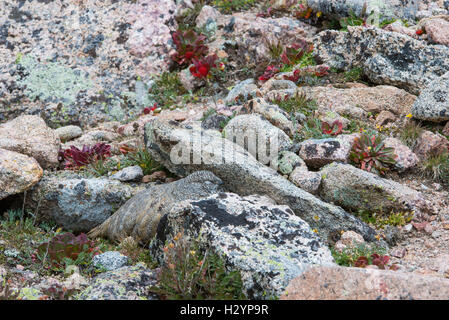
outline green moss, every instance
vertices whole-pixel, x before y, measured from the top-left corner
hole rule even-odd
[[[249,9],[257,4],[257,0],[212,0],[212,4],[216,7],[223,13],[231,13],[235,11],[239,11]]]

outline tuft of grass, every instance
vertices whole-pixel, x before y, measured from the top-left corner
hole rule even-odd
[[[152,158],[147,149],[143,146],[139,146],[137,149],[132,151],[127,154],[121,164],[124,167],[137,165],[141,167],[143,171],[144,175],[149,175],[156,171],[164,169],[163,167]]]
[[[304,94],[298,94],[298,93],[293,96],[287,99],[277,99],[272,102],[278,105],[282,109],[291,114],[298,112],[300,112],[307,116],[311,116],[316,109],[317,111],[317,104],[315,100],[310,99]]]
[[[168,72],[164,72],[155,82],[153,86],[149,92],[161,108],[167,108],[177,103],[177,97],[187,94],[186,90],[179,79],[178,74]]]
[[[356,82],[361,80],[363,76],[364,73],[362,68],[358,67],[357,67],[349,70],[344,73],[344,77],[346,82]]]
[[[202,252],[199,247],[198,240],[187,241],[180,232],[172,241],[164,247],[165,262],[158,271],[158,286],[150,290],[160,295],[164,299],[213,299],[217,300],[240,299],[246,298],[242,292],[242,282],[240,273],[236,271],[227,271],[225,265],[224,259],[218,255],[213,253],[208,250]]]
[[[410,148],[413,149],[417,144],[418,140],[422,133],[423,133],[424,129],[421,125],[421,124],[413,121],[409,121],[404,127],[400,129],[399,134],[399,139],[406,145]]]
[[[425,160],[421,162],[420,167],[420,171],[423,176],[430,178],[444,184],[449,184],[449,152],[444,152],[446,153],[432,155]]]
[[[220,12],[228,14],[237,11],[246,10],[251,8],[257,4],[257,0],[213,0],[212,2],[213,6],[217,7],[220,11]]]

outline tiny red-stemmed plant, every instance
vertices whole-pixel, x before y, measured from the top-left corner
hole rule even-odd
[[[87,235],[83,233],[78,236],[76,236],[71,233],[65,233],[54,236],[49,242],[41,244],[37,249],[37,257],[42,261],[47,259],[55,266],[61,266],[65,259],[69,259],[75,262],[82,255],[94,255],[99,253],[94,241],[88,239]]]
[[[153,110],[154,112],[158,107],[158,106],[157,102],[155,102],[152,107],[145,107],[143,110],[143,114],[148,115],[146,114],[150,114]]]
[[[206,41],[206,36],[199,34],[192,30],[183,31],[179,30],[172,34],[173,43],[175,44],[177,51],[173,56],[172,54],[172,59],[180,65],[186,64],[190,64],[194,59],[198,60],[204,57],[208,54],[208,47],[204,45],[205,39]]]
[[[340,120],[336,120],[331,124],[330,124],[327,122],[322,122],[322,130],[323,134],[333,135],[336,136],[342,133],[343,129],[343,125],[341,121]]]
[[[280,70],[278,66],[272,65],[268,65],[263,75],[262,74],[259,78],[260,81],[264,82],[270,79],[276,75],[279,71]]]
[[[193,64],[189,69],[192,75],[197,78],[206,79],[210,74],[211,69],[216,68],[217,68],[217,66],[216,62],[218,58],[217,54],[213,54],[203,58],[199,60],[195,59],[192,60]]]
[[[362,133],[360,138],[356,138],[350,155],[350,159],[363,170],[370,172],[374,169],[378,171],[381,175],[388,171],[390,166],[395,164],[396,162],[395,158],[397,157],[394,153],[394,148],[385,147],[384,143],[380,137],[373,134]]]
[[[357,259],[354,264],[354,267],[365,268],[369,265],[374,265],[383,270],[397,270],[398,266],[396,264],[388,265],[390,258],[388,255],[380,255],[376,253],[373,253],[368,259],[366,256],[362,256]]]
[[[61,150],[59,154],[59,160],[64,161],[64,165],[65,169],[77,169],[99,160],[103,160],[106,158],[111,156],[111,146],[104,143],[98,143],[93,146],[86,146],[85,144],[81,150],[75,146],[71,146],[70,148],[63,151]]]

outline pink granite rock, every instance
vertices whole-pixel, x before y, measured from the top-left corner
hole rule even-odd
[[[402,172],[414,167],[418,164],[419,160],[418,156],[414,153],[412,151],[409,147],[405,146],[399,139],[389,137],[384,140],[385,147],[389,148],[390,147],[394,149],[397,156],[396,161],[395,167],[396,167],[398,171]]]
[[[431,40],[435,43],[444,45],[449,46],[449,21],[443,20],[445,19],[435,18],[437,19],[432,19],[428,20],[425,24],[425,29],[427,33]]]
[[[434,133],[430,131],[424,131],[421,135],[414,150],[415,154],[421,159],[427,159],[430,155],[435,154],[439,154],[445,152],[449,150],[449,141],[442,135],[438,133]]]
[[[449,280],[437,277],[417,275],[416,273],[406,273],[398,271],[330,266],[320,266],[311,268],[298,277],[291,281],[280,300],[385,300],[404,300],[449,299]]]

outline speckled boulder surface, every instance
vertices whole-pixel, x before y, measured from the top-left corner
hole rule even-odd
[[[126,256],[117,251],[108,251],[101,254],[97,255],[94,256],[92,260],[93,265],[97,268],[103,268],[107,271],[111,271],[125,266],[128,264],[129,260],[130,259]]]
[[[238,115],[230,120],[223,130],[225,138],[236,143],[242,147],[264,164],[267,165],[276,164],[277,156],[280,151],[287,150],[292,147],[292,142],[287,134],[280,129],[274,126],[268,121],[264,119],[258,114],[251,114],[249,115]],[[269,153],[269,157],[267,157],[267,153]]]
[[[104,1],[88,0],[20,1],[12,0],[3,0],[0,5],[0,89],[0,123],[22,114],[40,114],[51,127],[72,124],[84,126],[112,119],[122,120],[142,111],[136,96],[136,76],[140,76],[143,83],[147,85],[150,75],[167,70],[170,62],[171,38],[170,31],[176,30],[177,26],[174,17],[176,6],[173,0]]]
[[[250,113],[254,113],[262,115],[266,119],[275,126],[279,128],[292,137],[296,131],[295,126],[290,119],[290,115],[285,111],[274,104],[271,104],[261,98],[258,98],[251,100],[243,106],[240,111],[241,114]]]
[[[212,51],[224,51],[228,54],[236,57],[235,61],[239,63],[239,65],[261,69],[263,68],[262,63],[270,60],[269,48],[267,40],[278,41],[283,45],[287,45],[313,37],[317,33],[317,28],[291,17],[257,17],[257,13],[249,12],[237,12],[230,15],[225,15],[221,14],[215,9],[208,6],[204,6],[197,19],[197,24],[214,33],[214,40],[209,46]]]
[[[298,93],[307,95],[311,99],[316,99],[318,110],[329,110],[353,117],[357,117],[353,110],[357,107],[363,109],[365,117],[369,113],[376,114],[385,111],[389,111],[396,115],[404,115],[409,114],[416,97],[406,91],[392,86],[381,85],[372,87],[364,86],[344,89],[330,86],[322,87],[298,87]]]
[[[336,138],[318,139],[312,139],[299,143],[299,155],[309,167],[316,168],[320,168],[332,162],[347,162],[352,147],[356,137],[356,133],[351,135],[340,135]]]
[[[425,276],[413,273],[405,273],[398,271],[382,270],[334,266],[330,267],[326,266],[320,266],[316,267],[312,267],[290,283],[280,300],[449,300],[449,280],[438,277]]]
[[[425,23],[425,28],[426,32],[434,43],[440,44],[444,45],[449,46],[449,19],[448,17],[445,21],[444,19],[437,18],[435,19],[431,19]]]
[[[142,179],[143,175],[143,171],[141,167],[137,165],[133,166],[127,167],[110,176],[110,179],[113,179],[118,180],[123,182],[132,181],[139,181]]]
[[[319,235],[326,241],[334,233],[343,230],[353,230],[363,235],[366,240],[370,241],[374,240],[375,232],[367,225],[338,207],[324,202],[307,192],[299,188],[272,169],[263,165],[241,147],[226,139],[208,134],[205,130],[198,131],[186,129],[174,122],[166,122],[155,119],[146,124],[145,131],[145,137],[146,145],[152,157],[161,163],[169,170],[178,175],[183,176],[198,170],[207,170],[212,172],[223,181],[224,185],[229,191],[234,192],[242,196],[257,194],[268,195],[279,204],[288,205],[297,215],[319,231]],[[183,157],[176,157],[180,152]]]
[[[0,126],[0,148],[6,149],[24,154],[34,158],[38,161],[42,168],[46,169],[59,166],[58,153],[60,146],[60,140],[58,135],[50,128],[46,124],[43,119],[38,116],[30,115],[23,115],[1,125]]]
[[[77,300],[153,300],[157,299],[157,296],[148,291],[157,284],[156,275],[154,271],[147,268],[142,262],[133,266],[127,266],[111,271],[105,272],[97,276],[92,280],[91,285],[84,290],[79,295],[75,296]]]
[[[449,120],[449,72],[432,82],[423,90],[414,104],[412,110],[413,117],[418,119],[439,122]]]
[[[328,202],[332,202],[346,209],[357,212],[358,210],[388,214],[392,211],[396,212],[405,211],[419,210],[428,211],[428,203],[422,194],[406,186],[400,184],[394,181],[382,178],[377,175],[357,168],[348,164],[342,164],[334,163],[325,167],[320,171],[322,176],[322,182],[320,192],[321,198]]]
[[[355,67],[361,67],[368,78],[375,83],[386,85],[391,85],[403,88],[414,94],[418,94],[432,81],[449,71],[449,47],[440,45],[429,45],[425,42],[411,38],[405,35],[394,32],[389,32],[378,28],[348,27],[348,32],[342,32],[331,30],[327,30],[320,33],[314,38],[316,58],[338,69],[348,70]]]
[[[399,139],[389,137],[384,140],[385,148],[394,148],[394,153],[397,157],[395,158],[396,162],[394,166],[399,172],[403,172],[410,169],[414,167],[418,164],[419,160],[418,156],[414,153],[413,153],[411,149],[402,143]]]
[[[349,16],[352,11],[358,18],[361,14],[365,4],[367,5],[366,10],[369,13],[377,9],[380,14],[380,21],[388,20],[394,18],[407,19],[414,22],[419,8],[419,3],[422,1],[408,0],[378,0],[374,1],[358,0],[307,0],[307,5],[316,11],[320,11],[326,14],[338,17],[344,17]]]
[[[11,195],[23,192],[35,185],[41,178],[44,172],[35,159],[18,153],[0,148],[0,200],[5,198]]]
[[[113,214],[122,205],[133,196],[144,189],[144,186],[134,185],[122,183],[118,181],[101,178],[88,178],[69,172],[61,173],[48,173],[44,177],[30,192],[28,198],[27,206],[31,209],[38,211],[40,219],[46,219],[51,218],[59,224],[69,230],[85,232],[100,224]]]
[[[241,271],[245,294],[250,298],[259,299],[269,298],[280,295],[290,280],[301,273],[305,268],[304,264],[333,265],[333,260],[330,251],[327,247],[303,220],[298,217],[286,206],[275,205],[273,201],[267,197],[255,196],[242,197],[231,193],[222,193],[199,201],[185,202],[175,206],[168,215],[163,218],[156,237],[159,241],[155,243],[153,249],[155,255],[162,256],[161,244],[171,241],[178,232],[183,231],[186,236],[193,239],[200,239],[203,249],[209,248],[214,252],[223,256],[229,268]]]

